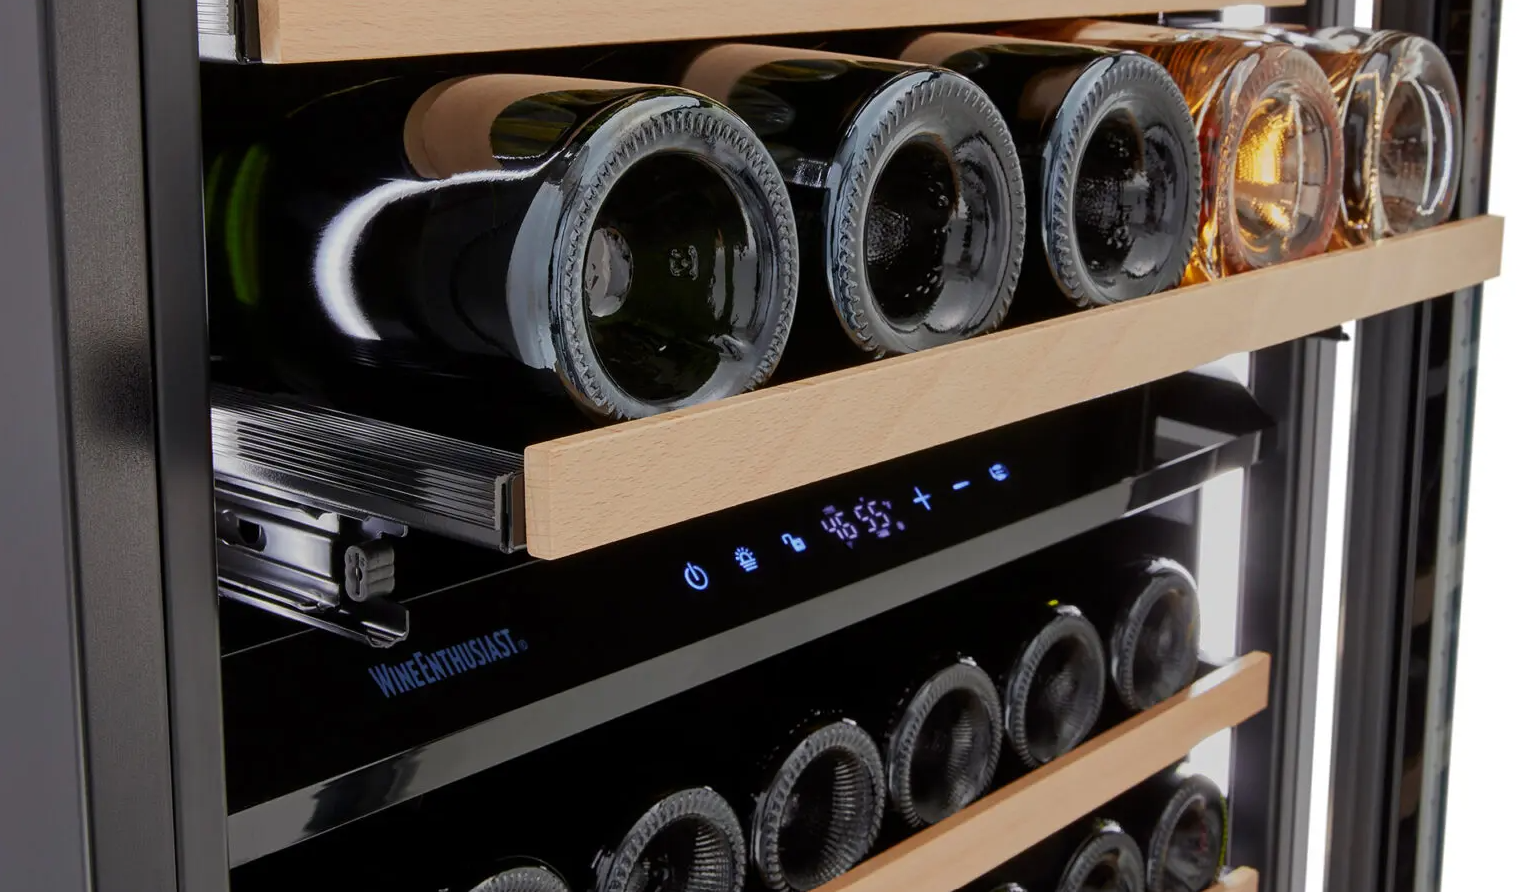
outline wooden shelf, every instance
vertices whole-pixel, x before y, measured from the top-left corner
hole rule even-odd
[[[1254,869],[1242,867],[1232,871],[1218,884],[1217,884],[1205,892],[1258,892],[1258,874]]]
[[[525,517],[529,552],[541,558],[561,557],[735,506],[1196,367],[1233,353],[1267,347],[1484,281],[1499,274],[1504,221],[1485,215],[1390,240],[1031,325],[924,352],[877,362],[684,410],[533,445],[525,452]]]
[[[972,881],[1184,757],[1197,743],[1258,713],[1267,705],[1270,659],[1265,653],[1252,653],[1207,676],[1185,692],[1082,745],[1079,749],[991,794],[962,811],[872,859],[823,887],[821,892],[950,892]],[[1255,874],[1245,886],[1245,871],[1236,871],[1219,887],[1230,892],[1255,892]]]
[[[947,25],[1057,17],[1104,16],[1213,8],[1237,4],[1241,0],[945,0],[939,3],[910,0],[776,0],[769,3],[728,3],[715,0],[639,0],[619,5],[600,0],[256,0],[244,0],[258,5],[260,60],[268,62],[308,62],[604,44],[714,38],[856,29]],[[1262,0],[1267,6],[1299,6],[1303,0]]]

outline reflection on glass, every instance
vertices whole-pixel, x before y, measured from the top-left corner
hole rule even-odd
[[[1341,203],[1337,186],[1342,170],[1342,147],[1335,100],[1321,68],[1306,54],[1293,47],[1263,39],[1205,31],[1188,31],[1116,22],[1083,20],[1022,23],[1012,27],[1011,34],[1102,45],[1144,53],[1162,63],[1182,90],[1194,117],[1203,165],[1203,196],[1198,239],[1186,280],[1200,281],[1319,253],[1328,245]]]
[[[1270,27],[1256,29],[1256,36],[1272,37],[1298,47],[1311,55],[1326,73],[1339,104],[1345,148],[1345,170],[1342,182],[1344,203],[1335,241],[1336,246],[1354,245],[1435,225],[1451,215],[1460,179],[1461,102],[1454,73],[1438,46],[1421,37],[1393,30],[1371,31],[1342,27],[1322,30],[1312,36]]]
[[[949,67],[986,89],[1009,125],[1022,160],[1029,211],[1027,265],[1014,319],[1027,322],[1070,306],[1085,307],[1117,303],[1179,284],[1190,253],[1200,199],[1200,164],[1192,119],[1180,91],[1160,65],[1139,54],[989,35],[934,33],[915,38],[900,54],[903,59]],[[1059,292],[1064,302],[1045,301],[1046,293]]]
[[[409,375],[505,398],[555,382],[587,413],[602,419],[633,418],[731,395],[761,384],[774,369],[792,320],[798,266],[796,237],[780,175],[754,134],[735,115],[708,98],[671,88],[515,75],[479,75],[436,83],[397,77],[333,94],[303,105],[244,154],[237,177],[209,179],[209,225],[232,284],[213,287],[230,295],[258,356],[275,356],[288,385],[364,411],[350,400],[389,401]]]
[[[765,142],[789,184],[808,268],[821,273],[803,277],[802,309],[784,360],[797,372],[816,372],[854,354],[878,356],[919,351],[991,330],[1005,318],[1015,290],[1022,252],[1024,195],[1012,139],[989,99],[973,84],[955,73],[905,63],[800,49],[747,45],[720,45],[702,52],[685,70],[681,85],[721,99],[741,115]]]

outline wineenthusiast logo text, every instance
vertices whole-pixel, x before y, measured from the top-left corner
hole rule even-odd
[[[527,641],[513,637],[507,628],[429,653],[415,652],[411,658],[394,664],[380,664],[369,668],[369,674],[385,696],[390,698],[511,657],[527,649]]]

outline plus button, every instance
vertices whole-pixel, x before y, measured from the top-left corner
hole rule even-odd
[[[914,491],[916,495],[913,501],[921,506],[926,510],[931,511],[930,500],[929,494],[923,493],[919,487],[915,487]]]

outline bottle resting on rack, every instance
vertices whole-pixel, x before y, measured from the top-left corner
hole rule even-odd
[[[746,878],[747,864],[746,842],[739,820],[726,800],[710,788],[697,787],[678,790],[658,800],[639,816],[619,838],[606,840],[593,857],[591,892],[742,892]]]
[[[807,892],[847,872],[868,854],[879,834],[886,803],[885,768],[873,737],[852,720],[830,713],[818,713],[785,736],[785,743],[762,761],[762,782],[756,785],[749,824],[750,854],[756,876],[766,888],[779,892]]]
[[[1225,795],[1212,780],[1181,765],[1158,774],[1122,795],[1105,809],[1141,845],[1145,866],[1145,892],[1201,892],[1214,884],[1224,863],[1229,813]]]
[[[1042,892],[1144,892],[1143,858],[1136,842],[1114,821],[1101,817],[1090,817],[1066,827],[963,888],[958,892],[1018,892],[1023,889]]]
[[[987,629],[987,642],[981,652],[993,654],[987,665],[1006,667],[998,682],[1002,700],[1002,720],[1008,743],[1024,770],[1035,769],[1074,749],[1090,735],[1102,711],[1107,691],[1107,660],[1105,647],[1094,625],[1076,608],[1054,600],[1045,602],[1026,600],[999,608]]]
[[[1001,752],[1001,700],[989,675],[967,656],[941,655],[920,663],[921,668],[903,675],[911,681],[891,688],[891,695],[871,694],[880,708],[865,713],[883,716],[877,721],[871,719],[869,727],[881,729],[889,810],[898,815],[902,830],[915,830],[936,823],[965,807],[985,792],[994,777]]]
[[[260,142],[212,163],[209,170],[209,239],[230,275],[222,289],[238,323],[258,332],[258,351],[276,353],[288,386],[321,391],[360,411],[398,400],[401,388],[461,388],[503,404],[537,389],[564,390],[585,412],[604,419],[635,418],[734,394],[763,383],[776,365],[792,322],[798,273],[798,245],[782,178],[761,142],[739,118],[713,100],[676,88],[497,73],[449,79],[391,78],[325,96],[294,110]]]
[[[1188,281],[1200,281],[1316,254],[1327,248],[1339,208],[1343,152],[1336,105],[1325,75],[1310,57],[1294,47],[1272,42],[1221,37],[1207,30],[1189,31],[1110,21],[1077,20],[1022,23],[1007,29],[1013,35],[1100,45],[1138,51],[1159,61],[1178,83],[1194,116],[1203,167],[1203,206]]]
[[[1193,578],[1181,564],[1164,557],[1134,562],[1107,573],[1068,594],[1069,598],[1096,624],[1107,645],[1113,705],[1108,723],[1158,704],[1189,686],[1198,671],[1200,630],[1198,596]]]
[[[1018,161],[1008,129],[986,95],[970,81],[946,70],[885,60],[791,48],[730,44],[705,49],[683,70],[680,85],[717,98],[744,118],[768,147],[788,184],[802,239],[803,270],[800,318],[786,351],[783,375],[812,374],[853,359],[913,352],[990,331],[1004,320],[1015,293],[1023,251],[1024,199]]]
[[[498,872],[471,887],[467,892],[572,892],[564,878],[549,865],[528,859],[515,859],[513,866],[499,865]]]
[[[1193,120],[1181,92],[1161,65],[1136,53],[988,35],[933,33],[916,38],[900,52],[901,59],[944,66],[967,76],[989,94],[1008,123],[1021,158],[1028,209],[1026,265],[1011,318],[1028,321],[1069,308],[1113,304],[1176,286],[1184,275],[1197,231],[1201,168]]]
[[[1424,38],[1395,30],[1368,31],[1345,27],[1322,29],[1312,36],[1267,26],[1252,31],[1302,48],[1325,70],[1337,100],[1344,137],[1345,169],[1342,184],[1344,201],[1334,243],[1338,246],[1355,245],[1430,227],[1449,218],[1456,199],[1461,171],[1462,108],[1455,74],[1439,47]]]

